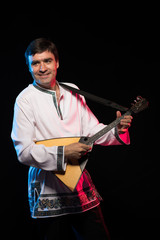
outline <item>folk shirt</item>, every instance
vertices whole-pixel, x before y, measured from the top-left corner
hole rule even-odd
[[[28,179],[28,196],[31,214],[32,218],[50,217],[54,217],[66,214],[78,213],[86,211],[99,205],[101,200],[101,198],[95,187],[87,170],[84,170],[76,187],[73,192],[53,174],[54,171],[65,171],[66,167],[66,160],[64,156],[64,150],[65,146],[57,146],[47,147],[42,144],[38,145],[34,142],[46,139],[68,137],[91,136],[93,135],[106,126],[98,121],[87,105],[83,97],[59,86],[60,90],[60,98],[58,103],[55,91],[45,89],[33,82],[20,93],[16,99],[14,109],[13,126],[11,135],[17,155],[19,161],[24,164],[29,166]],[[125,133],[119,136],[114,128],[94,143],[106,146],[111,145],[129,144],[130,141],[128,132]],[[71,86],[76,87],[74,84],[66,83]]]

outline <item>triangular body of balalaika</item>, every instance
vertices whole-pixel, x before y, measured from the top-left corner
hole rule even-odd
[[[55,173],[56,176],[72,191],[74,191],[85,167],[88,160],[88,159],[85,158],[85,159],[82,158],[79,162],[77,159],[77,164],[72,165],[69,163],[67,164],[66,171],[63,173]],[[65,146],[74,143],[79,142],[81,138],[79,137],[71,137],[67,138],[55,138],[46,140],[38,141],[37,140],[36,144],[42,144],[47,147],[56,146]]]

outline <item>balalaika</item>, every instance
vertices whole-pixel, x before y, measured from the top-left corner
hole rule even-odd
[[[137,97],[136,103],[126,112],[119,118],[118,118],[108,125],[91,137],[77,137],[55,138],[46,140],[38,141],[37,140],[36,144],[42,144],[47,147],[56,146],[66,146],[70,144],[78,142],[83,143],[87,145],[92,145],[97,140],[116,126],[120,123],[121,119],[123,119],[125,115],[130,115],[141,112],[142,111],[148,107],[148,103],[146,99],[141,97]],[[71,162],[68,162],[66,169],[66,170],[67,171],[58,173],[56,172],[52,172],[72,191],[74,191],[85,167],[87,163],[88,159],[86,154],[80,160],[74,161],[74,164],[71,164]]]

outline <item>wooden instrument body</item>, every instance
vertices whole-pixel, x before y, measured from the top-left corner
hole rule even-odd
[[[77,165],[76,162],[73,166],[71,163],[67,163],[66,170],[65,172],[60,173],[56,173],[52,172],[73,192],[79,180],[85,167],[87,159],[86,161],[80,163],[77,159]],[[66,138],[55,138],[46,140],[38,141],[37,140],[36,144],[42,144],[47,147],[58,146],[66,146],[73,143],[79,142],[81,138],[81,142],[83,138],[77,137],[68,137],[70,138],[64,137]]]

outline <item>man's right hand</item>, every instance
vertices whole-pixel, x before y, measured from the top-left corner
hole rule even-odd
[[[81,143],[77,142],[79,143],[68,144],[70,145],[65,146],[64,151],[65,159],[66,157],[68,161],[72,161],[71,162],[79,159],[89,151],[93,148],[92,147],[88,145]]]

